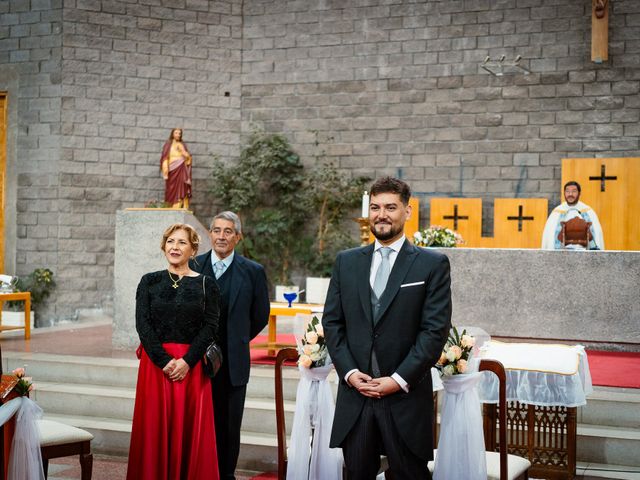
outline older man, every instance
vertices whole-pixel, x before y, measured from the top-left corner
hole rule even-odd
[[[233,212],[225,211],[215,216],[210,227],[210,233],[213,249],[197,257],[190,265],[193,270],[215,277],[220,289],[220,316],[218,336],[223,353],[223,365],[212,382],[214,410],[220,479],[234,479],[240,444],[240,433],[250,367],[249,342],[267,325],[270,309],[267,280],[264,269],[261,265],[242,256],[234,251],[235,247],[242,238],[242,229],[239,217]]]

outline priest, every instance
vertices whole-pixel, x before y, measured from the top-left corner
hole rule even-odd
[[[597,216],[594,210],[583,202],[579,201],[581,190],[579,183],[571,180],[564,185],[564,195],[565,201],[554,209],[547,220],[543,233],[542,242],[542,249],[563,249],[562,242],[558,238],[562,228],[561,222],[566,222],[576,217],[580,217],[585,221],[591,223],[590,229],[591,237],[589,242],[588,249],[593,250],[604,250],[604,242],[602,229]]]

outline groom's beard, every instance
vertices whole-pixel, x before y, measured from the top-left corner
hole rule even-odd
[[[394,237],[400,233],[403,229],[403,225],[394,225],[390,222],[378,222],[375,224],[370,224],[370,230],[378,240],[385,241],[390,239]]]

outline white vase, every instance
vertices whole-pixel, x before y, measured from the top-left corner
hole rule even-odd
[[[329,286],[330,278],[320,277],[306,277],[306,303],[322,304],[322,306],[325,302]]]
[[[275,302],[283,302],[288,303],[288,301],[284,298],[283,294],[291,292],[299,293],[299,286],[295,286],[275,285]],[[299,303],[299,295],[293,301],[293,303]]]
[[[23,327],[25,318],[24,317],[24,311],[8,311],[2,310],[2,320],[1,322],[2,326],[13,327]],[[35,319],[35,315],[33,311],[30,311],[30,328],[34,330]]]

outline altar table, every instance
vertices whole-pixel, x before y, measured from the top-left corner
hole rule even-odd
[[[276,340],[277,326],[277,316],[293,316],[300,314],[312,315],[314,313],[321,313],[323,309],[323,304],[313,304],[293,303],[289,308],[287,303],[277,302],[271,302],[270,307],[270,314],[268,324],[268,341],[265,343],[252,343],[250,348],[267,348],[267,354],[270,356],[275,356],[278,350],[288,347],[295,347],[295,344],[285,343],[278,344]]]
[[[530,476],[557,479],[574,479],[576,468],[577,407],[586,404],[586,397],[593,391],[586,353],[583,346],[519,343],[507,343],[490,341],[481,348],[481,358],[492,358],[502,362],[507,372],[507,419],[509,452],[531,460]],[[494,375],[486,372],[478,387],[479,398],[484,402],[485,438],[497,442],[493,437],[497,420],[497,394],[498,382]]]
[[[3,326],[1,320],[1,312],[0,315],[0,331],[20,329],[24,329],[25,333],[25,338],[26,340],[30,339],[30,328],[31,324],[30,320],[31,304],[31,296],[30,292],[17,292],[13,293],[0,293],[0,313],[2,309],[2,302],[7,301],[24,301],[24,312],[25,320],[24,327],[20,326]]]

